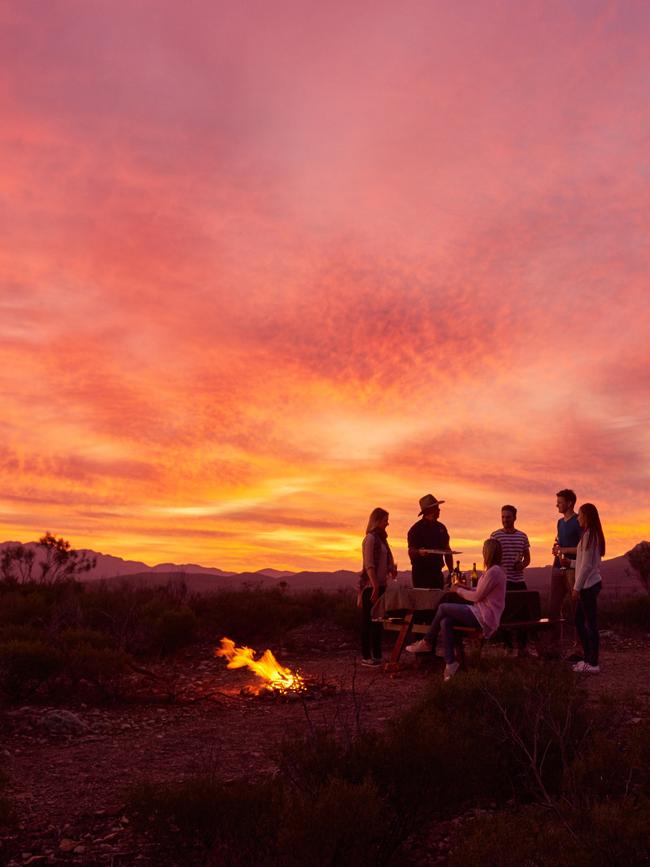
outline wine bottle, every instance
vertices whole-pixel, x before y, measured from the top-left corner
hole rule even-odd
[[[470,577],[471,586],[475,588],[477,586],[479,578],[478,573],[476,568],[476,564],[474,561],[472,571]]]

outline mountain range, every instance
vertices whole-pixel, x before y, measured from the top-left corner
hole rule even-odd
[[[328,590],[357,587],[358,572],[347,570],[339,570],[331,572],[317,571],[302,571],[294,572],[269,568],[254,571],[232,572],[196,564],[184,564],[162,563],[151,567],[140,561],[133,561],[87,549],[78,549],[79,553],[96,559],[96,567],[81,576],[83,581],[91,582],[103,580],[111,584],[120,583],[126,580],[130,583],[153,585],[183,580],[191,591],[201,593],[224,589],[235,589],[247,585],[270,587],[285,581],[288,589],[297,590],[322,588]],[[603,591],[608,595],[626,595],[642,591],[641,585],[630,568],[625,555],[602,561]],[[549,585],[551,565],[540,567],[529,567],[526,571],[526,579],[529,589],[546,591]],[[399,572],[399,580],[410,581],[410,571]],[[1,542],[0,553],[9,546],[21,544],[17,542]],[[36,548],[38,543],[30,542],[23,545],[28,548]]]

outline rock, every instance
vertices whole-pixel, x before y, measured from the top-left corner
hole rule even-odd
[[[77,715],[69,711],[61,709],[46,711],[38,720],[39,726],[46,729],[49,733],[66,734],[82,734],[91,731],[90,727]]]
[[[79,841],[72,840],[68,838],[63,838],[59,844],[59,850],[66,853],[73,852],[78,845],[79,845]]]

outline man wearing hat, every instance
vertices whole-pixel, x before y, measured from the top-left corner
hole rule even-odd
[[[414,587],[443,589],[443,580],[442,569],[445,562],[450,572],[453,568],[453,558],[450,548],[450,539],[446,527],[438,520],[440,513],[440,505],[445,502],[439,500],[431,494],[427,494],[419,500],[421,519],[414,524],[408,532],[408,552],[412,566],[412,582]],[[444,554],[431,554],[426,552],[431,550],[450,551]]]

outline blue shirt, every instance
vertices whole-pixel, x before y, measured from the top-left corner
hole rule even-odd
[[[558,542],[561,548],[565,548],[570,547],[577,548],[581,538],[582,532],[576,513],[567,522],[561,517],[557,523],[557,536]],[[560,558],[556,558],[553,565],[556,569],[560,567]],[[575,554],[568,558],[575,562]]]

